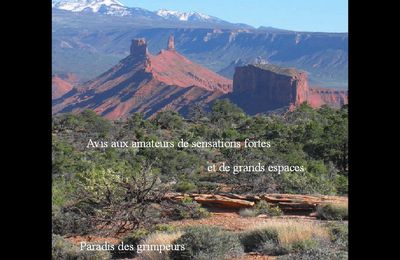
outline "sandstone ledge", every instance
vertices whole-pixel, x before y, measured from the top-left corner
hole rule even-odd
[[[189,196],[195,201],[205,206],[220,208],[234,209],[249,208],[253,207],[255,203],[261,200],[264,200],[273,206],[279,206],[286,213],[296,212],[310,213],[316,210],[316,207],[320,204],[327,203],[348,204],[348,197],[332,196],[324,196],[322,195],[318,196],[291,194],[267,194],[251,195],[223,194],[201,194],[193,193],[189,194],[177,193],[167,193],[164,198],[174,200],[182,200],[185,196]]]

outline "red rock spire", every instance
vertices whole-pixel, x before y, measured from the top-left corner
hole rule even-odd
[[[147,55],[148,52],[146,40],[144,38],[140,38],[138,39],[133,39],[131,44],[130,53],[131,55],[138,56],[143,56]]]
[[[168,41],[168,45],[167,50],[175,50],[174,43],[174,36],[172,35],[171,34]]]

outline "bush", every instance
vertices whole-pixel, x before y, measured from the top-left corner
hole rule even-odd
[[[270,207],[269,207],[268,203],[264,200],[260,200],[260,201],[256,203],[255,207],[255,211],[256,210],[258,214],[268,214],[269,212]]]
[[[52,235],[52,259],[55,260],[107,260],[111,259],[111,254],[107,251],[87,251],[83,250],[81,251],[79,247],[74,245],[65,239],[61,236],[57,235]]]
[[[338,175],[335,181],[336,185],[336,189],[338,194],[343,195],[349,194],[348,193],[348,185],[349,187],[348,180],[348,176]]]
[[[287,254],[289,252],[287,248],[284,247],[273,241],[269,240],[261,244],[257,251],[264,255],[273,255],[275,256]]]
[[[158,232],[150,235],[144,240],[139,244],[143,245],[155,245],[160,246],[164,245],[166,249],[167,245],[173,245],[177,239],[178,239],[182,236],[181,232],[168,233],[162,232]],[[172,259],[168,256],[172,251],[163,249],[165,250],[160,249],[160,251],[151,250],[145,250],[145,248],[141,248],[142,251],[138,251],[138,255],[140,260],[167,260]],[[140,245],[139,246],[138,250],[140,247]]]
[[[78,234],[88,234],[92,230],[90,221],[88,219],[82,218],[75,211],[65,207],[53,207],[52,212],[52,232],[57,235]]]
[[[53,260],[58,259],[73,259],[77,256],[78,252],[75,247],[61,236],[57,235],[53,235],[52,238],[52,258]]]
[[[242,243],[246,252],[251,252],[255,251],[270,255],[279,255],[291,252],[300,252],[310,250],[315,248],[319,245],[320,241],[328,241],[329,234],[328,234],[327,229],[313,223],[308,223],[292,221],[272,221],[272,220],[252,230],[242,233],[241,238]]]
[[[293,252],[301,252],[316,249],[319,244],[319,243],[318,239],[304,239],[306,240],[301,240],[293,242],[293,243],[288,246],[287,250]]]
[[[253,209],[245,208],[244,208],[239,211],[239,215],[243,217],[254,217],[263,214],[270,216],[280,216],[283,214],[282,210],[278,207],[271,207],[266,201],[262,200],[258,202],[257,202],[254,208]]]
[[[186,181],[180,181],[176,186],[175,190],[178,192],[186,193],[188,192],[192,192],[196,190],[197,188],[197,187],[194,183]]]
[[[271,216],[281,216],[283,213],[281,209],[277,206],[275,207],[271,207],[269,210],[269,211],[268,215]]]
[[[158,224],[154,227],[154,231],[159,232],[169,232],[171,233],[176,231],[176,227],[173,226],[168,224]]]
[[[244,251],[246,252],[263,251],[268,250],[272,251],[276,248],[278,248],[279,244],[278,234],[276,230],[268,229],[255,229],[257,230],[253,230],[245,232],[240,235],[240,240],[242,244],[244,247]]]
[[[221,186],[219,183],[208,181],[199,181],[197,184],[197,188],[199,193],[216,193],[220,192],[221,188]]]
[[[132,245],[135,250],[137,246],[140,242],[142,240],[150,233],[145,229],[138,229],[123,238],[122,242],[126,245]],[[130,251],[132,250],[123,251],[125,250],[119,250],[116,246],[115,249],[112,253],[113,258],[124,258],[133,257],[137,254],[136,250]]]
[[[339,248],[345,250],[347,250],[348,246],[348,225],[344,223],[330,223],[326,226],[329,230],[331,238],[331,241]]]
[[[239,214],[240,216],[245,217],[254,217],[258,214],[257,213],[255,210],[247,208],[242,208],[244,209],[240,209]]]
[[[344,220],[348,219],[348,208],[347,204],[340,204],[326,203],[328,204],[324,204],[318,205],[317,210],[317,217],[318,219],[327,220]]]
[[[281,216],[283,213],[281,209],[277,206],[276,207],[272,207],[264,200],[260,200],[255,206],[255,210],[257,214],[257,215],[264,214],[268,215],[269,216]]]
[[[199,260],[208,259],[230,259],[243,253],[243,249],[237,235],[234,233],[225,231],[222,229],[216,227],[200,226],[194,226],[186,229],[184,234],[174,244],[182,244],[186,245],[184,251],[173,251],[171,254],[172,259],[177,260],[185,260],[194,259]]]
[[[183,197],[185,198],[181,202],[176,204],[172,206],[173,210],[171,218],[175,220],[186,219],[192,218],[193,219],[198,219],[205,218],[210,216],[210,213],[198,203],[194,201],[189,197]]]
[[[168,110],[159,113],[156,115],[155,120],[156,124],[162,129],[170,129],[168,130],[177,129],[181,129],[183,126],[183,119],[180,114],[175,111]]]

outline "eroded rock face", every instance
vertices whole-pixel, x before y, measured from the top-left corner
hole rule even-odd
[[[309,103],[313,107],[319,107],[325,104],[334,107],[340,107],[348,102],[347,97],[347,91],[341,91],[333,89],[313,89],[309,87],[308,81],[306,73],[290,68],[284,68],[269,64],[251,64],[245,66],[237,67],[235,71],[233,83],[233,93],[227,96],[246,112],[252,115],[286,107],[293,108],[305,102]]]
[[[309,104],[313,107],[319,107],[325,104],[326,104],[332,107],[339,108],[344,105],[349,103],[348,102],[348,91],[342,90],[323,88],[311,88],[310,91],[308,100],[307,100]]]
[[[76,93],[60,97],[53,101],[53,113],[74,112],[79,112],[85,109],[92,109],[97,113],[109,119],[118,119],[126,117],[135,112],[141,112],[147,117],[151,117],[160,111],[167,110],[183,111],[190,105],[194,103],[207,104],[223,95],[232,91],[232,81],[221,76],[199,65],[192,62],[174,50],[174,40],[172,36],[169,40],[167,50],[163,50],[157,55],[151,55],[148,51],[145,39],[136,39],[132,41],[129,56],[122,60],[115,66],[95,79],[88,82],[75,89]]]
[[[52,99],[56,99],[59,98],[67,93],[72,90],[74,85],[78,82],[78,79],[76,75],[72,74],[68,73],[70,74],[60,75],[54,75],[52,78]]]
[[[297,71],[293,69],[287,69],[268,64],[260,65],[248,65],[236,68],[234,76],[233,92],[230,96],[231,100],[238,105],[248,113],[252,115],[288,106],[292,104],[299,104],[307,100],[308,96],[308,85],[306,73]]]

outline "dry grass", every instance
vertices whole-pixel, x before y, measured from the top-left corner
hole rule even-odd
[[[167,233],[163,233],[159,232],[161,233],[154,233],[148,236],[144,241],[139,244],[144,245],[172,245],[175,241],[181,237],[183,233],[181,232]],[[141,260],[166,260],[170,259],[169,256],[170,251],[165,250],[160,252],[158,251],[143,251],[140,253],[138,258]]]
[[[329,239],[329,233],[327,229],[318,224],[314,222],[308,222],[292,220],[272,219],[264,224],[257,225],[252,228],[253,230],[262,229],[268,229],[277,231],[279,241],[281,245],[290,245],[297,242],[308,240],[318,237],[324,239]]]

